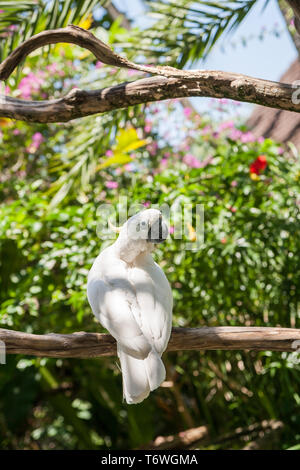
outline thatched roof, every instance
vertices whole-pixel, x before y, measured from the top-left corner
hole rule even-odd
[[[279,142],[285,143],[289,141],[293,142],[300,149],[300,113],[298,113],[273,109],[260,106],[256,106],[247,123],[249,127],[255,136],[258,137],[262,136],[266,138],[269,137]],[[300,80],[300,62],[298,59],[293,62],[289,68],[280,79],[280,82],[288,83],[292,83],[297,80]]]

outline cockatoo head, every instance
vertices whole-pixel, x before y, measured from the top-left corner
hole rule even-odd
[[[137,256],[142,252],[152,251],[154,244],[163,242],[167,239],[169,231],[160,211],[156,209],[146,209],[129,218],[125,224],[119,230],[120,235],[116,243],[123,253],[127,250],[126,258],[131,259]]]
[[[135,215],[129,219],[126,223],[124,228],[126,229],[128,237],[133,240],[139,241],[143,241],[146,243],[160,243],[166,240],[168,233],[168,228],[162,217],[162,213],[158,210],[154,209],[146,209]]]

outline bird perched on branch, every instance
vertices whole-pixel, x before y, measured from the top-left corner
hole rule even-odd
[[[155,209],[146,209],[128,219],[126,223],[118,230],[119,236],[113,244],[101,252],[94,262],[88,276],[87,293],[89,302],[95,316],[117,341],[117,352],[120,360],[123,378],[123,396],[128,404],[139,403],[148,397],[149,393],[159,387],[165,379],[166,372],[161,356],[167,346],[171,334],[173,301],[170,285],[163,271],[153,259],[151,255],[156,243],[164,242],[168,235],[168,228],[162,217],[161,212]]]

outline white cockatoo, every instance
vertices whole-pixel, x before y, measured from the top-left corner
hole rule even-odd
[[[163,271],[153,259],[151,255],[156,243],[164,242],[168,235],[168,228],[162,217],[161,211],[154,209],[146,209],[131,217],[119,230],[119,235],[115,243],[103,250],[95,260],[88,276],[87,293],[89,302],[95,316],[117,341],[117,352],[120,360],[123,378],[123,395],[127,403],[132,404],[141,402],[165,380],[166,372],[161,357],[167,346],[171,334],[173,301],[170,285]]]

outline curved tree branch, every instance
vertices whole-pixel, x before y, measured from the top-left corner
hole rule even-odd
[[[61,42],[66,42],[76,44],[89,50],[103,63],[119,67],[130,68],[160,76],[121,84],[100,90],[87,91],[74,89],[65,96],[59,99],[47,101],[25,101],[0,95],[0,116],[32,122],[62,122],[89,115],[149,102],[174,98],[201,97],[229,98],[235,100],[259,104],[270,107],[300,112],[300,103],[291,98],[295,90],[292,85],[259,79],[239,74],[219,71],[212,71],[198,70],[192,71],[180,70],[170,67],[148,66],[136,64],[115,53],[105,44],[90,33],[76,26],[71,25],[66,28],[42,32],[27,40],[11,53],[0,65],[0,79],[5,81],[15,68],[29,53],[38,48],[50,44]]]
[[[249,350],[296,351],[300,343],[300,330],[287,328],[251,327],[206,327],[202,328],[173,328],[167,351],[189,350]],[[24,354],[45,357],[61,357],[86,358],[116,355],[116,343],[113,337],[107,334],[89,333],[81,332],[70,334],[53,334],[37,335],[4,329],[0,329],[0,340],[5,343],[6,354]]]

